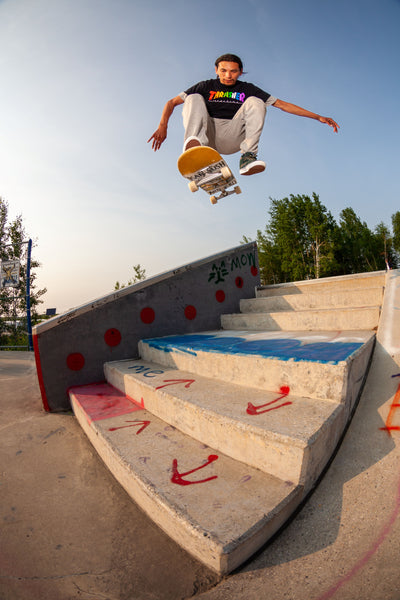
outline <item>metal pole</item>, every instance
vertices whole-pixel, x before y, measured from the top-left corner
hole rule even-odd
[[[30,290],[30,279],[31,257],[32,243],[32,239],[29,239],[28,244],[27,262],[26,287],[26,300],[27,322],[28,340],[29,350],[32,351],[33,349],[32,325],[31,320]]]

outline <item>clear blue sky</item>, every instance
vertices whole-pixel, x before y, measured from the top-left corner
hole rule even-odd
[[[38,273],[39,285],[49,288],[43,307],[56,307],[60,312],[112,291],[115,281],[126,281],[133,275],[132,265],[140,263],[150,276],[237,245],[244,234],[252,238],[268,222],[269,199],[315,192],[337,220],[342,209],[349,206],[373,229],[381,220],[391,227],[391,215],[399,209],[400,0],[219,0],[145,0],[0,0],[0,103],[1,125],[0,148],[0,195],[9,202],[11,218],[22,212],[27,232],[39,241],[34,255],[43,264]],[[203,192],[191,194],[175,166],[182,147],[183,131],[180,106],[171,118],[168,139],[157,154],[145,143],[157,126],[165,101],[200,80],[214,77],[214,59],[225,51],[241,55],[247,74],[243,77],[275,96],[334,119],[342,127],[337,135],[328,126],[269,108],[259,154],[267,163],[267,172],[241,180],[242,193],[212,206]],[[233,169],[238,173],[238,154],[227,158]]]

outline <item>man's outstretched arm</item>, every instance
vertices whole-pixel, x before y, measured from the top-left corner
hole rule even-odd
[[[180,96],[176,96],[167,102],[164,107],[159,125],[157,129],[149,139],[148,142],[152,141],[152,149],[155,151],[159,150],[162,144],[165,140],[167,136],[167,132],[168,124],[170,118],[176,106],[183,104],[184,100]]]
[[[339,127],[337,123],[331,118],[322,116],[290,103],[279,99],[278,98],[272,106],[280,109],[286,112],[299,116],[311,118],[319,121],[319,122],[327,124],[333,128],[335,132],[338,132]]]

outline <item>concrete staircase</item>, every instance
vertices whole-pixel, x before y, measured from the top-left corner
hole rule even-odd
[[[107,383],[72,388],[70,397],[77,418],[106,464],[132,497],[166,532],[195,557],[219,573],[229,573],[249,557],[281,527],[314,486],[335,449],[352,412],[367,373],[383,298],[384,274],[379,273],[262,287],[256,291],[256,299],[241,301],[241,314],[221,316],[222,330],[142,340],[139,344],[140,359],[106,363],[104,367]]]
[[[351,279],[344,277],[331,278],[270,286],[265,286],[257,290],[255,299],[241,300],[241,314],[222,316],[222,327],[231,329],[246,328],[260,330],[303,330],[312,331],[331,330],[376,329],[379,319],[383,288],[383,274],[363,274]]]

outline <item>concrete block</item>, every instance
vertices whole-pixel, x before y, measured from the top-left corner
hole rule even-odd
[[[385,284],[386,271],[378,271],[378,272],[355,274],[336,277],[331,277],[295,282],[291,282],[273,285],[261,286],[257,289],[256,296],[258,297],[278,295],[326,292],[328,290],[345,290],[378,287],[384,288]]]
[[[257,248],[256,243],[250,243],[190,263],[113,292],[37,325],[33,330],[33,340],[38,376],[44,409],[50,411],[70,410],[68,390],[71,386],[88,384],[101,379],[104,362],[138,357],[137,342],[143,338],[206,330],[220,326],[220,316],[222,312],[238,312],[240,299],[254,297],[256,287],[260,282]]]
[[[375,340],[375,334],[370,331],[315,332],[225,331],[207,332],[193,335],[173,336],[143,340],[139,343],[140,355],[144,360],[226,382],[263,390],[275,391],[286,385],[294,395],[338,402],[345,402],[348,390],[347,381],[351,372],[355,383],[358,379],[355,394],[359,388],[365,375]]]
[[[85,386],[70,390],[71,402],[76,416],[91,442],[109,469],[134,500],[166,533],[196,558],[219,573],[226,574],[240,565],[271,537],[289,517],[301,501],[303,489],[290,481],[279,479],[227,457],[221,453],[187,436],[132,402],[127,397],[105,383],[95,386]]]
[[[240,303],[240,311],[243,313],[254,313],[319,309],[335,308],[335,309],[352,307],[381,306],[383,298],[383,287],[370,288],[350,290],[336,290],[314,293],[309,293],[267,296],[258,297],[253,299],[243,299]]]
[[[376,330],[379,322],[380,308],[376,307],[354,308],[350,307],[337,309],[308,310],[262,313],[241,313],[226,315],[221,315],[221,324],[224,329],[230,329],[262,331],[266,330],[273,331],[322,331],[330,330],[334,331],[341,330]]]
[[[311,488],[330,456],[341,433],[343,404],[293,396],[289,387],[283,386],[274,392],[254,389],[199,376],[189,372],[165,367],[140,360],[112,362],[105,365],[105,373],[107,381],[122,392],[142,405],[151,413],[188,435],[237,460],[276,476],[301,484],[307,489]]]

